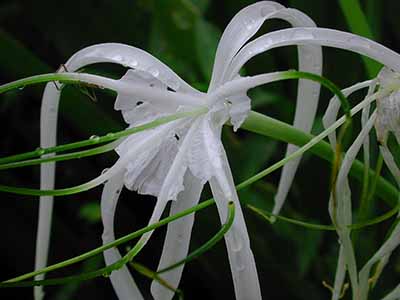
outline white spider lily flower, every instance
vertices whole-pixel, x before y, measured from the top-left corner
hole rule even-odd
[[[226,28],[219,44],[208,94],[201,93],[192,88],[167,67],[150,55],[139,49],[119,44],[105,44],[89,47],[78,52],[65,64],[65,70],[74,71],[86,65],[101,62],[117,63],[131,68],[120,81],[150,87],[156,91],[164,91],[165,96],[173,94],[191,96],[199,99],[199,105],[204,105],[201,99],[207,99],[209,113],[190,121],[177,121],[152,130],[153,136],[146,132],[127,138],[117,149],[123,163],[118,163],[101,177],[103,181],[108,179],[102,198],[102,213],[111,217],[103,217],[104,229],[103,242],[113,241],[113,215],[121,183],[114,178],[124,178],[125,187],[157,196],[158,200],[150,223],[158,220],[168,200],[177,199],[172,203],[171,214],[198,203],[203,184],[209,180],[220,213],[221,221],[225,220],[227,202],[233,199],[238,207],[233,227],[227,235],[226,240],[232,271],[237,299],[261,299],[254,259],[250,249],[247,231],[234,186],[227,158],[220,139],[222,125],[230,118],[235,130],[240,127],[250,109],[250,100],[246,95],[246,87],[234,94],[227,92],[228,99],[217,99],[212,97],[226,82],[237,79],[239,70],[231,71],[231,65],[240,49],[258,30],[266,19],[280,18],[295,26],[314,27],[314,22],[304,14],[294,9],[288,9],[275,2],[263,1],[245,8],[236,15]],[[116,104],[116,109],[121,110],[125,120],[133,126],[174,111],[189,109],[184,105],[175,105],[167,102],[155,104],[147,100],[120,92]],[[188,250],[193,217],[189,216],[168,226],[168,230],[159,268],[167,266],[185,257]],[[294,125],[308,132],[314,120],[320,88],[318,84],[301,80]],[[43,100],[41,128],[41,147],[55,146],[59,91],[51,84],[47,84]],[[52,197],[43,197],[41,201],[36,267],[41,269],[46,263],[52,202]],[[317,46],[301,45],[299,49],[299,70],[321,74],[322,50]],[[132,279],[126,279],[128,272],[125,268],[111,274],[111,280],[120,299],[130,299],[134,295],[141,297]],[[298,162],[284,167],[278,194],[285,198],[297,166]],[[54,189],[54,163],[42,165],[42,189]],[[156,299],[170,299],[174,294],[157,283],[153,283],[152,292]],[[181,276],[183,266],[162,275],[167,282],[176,287]],[[108,264],[120,256],[117,249],[111,249],[104,254]],[[133,151],[130,147],[137,143],[143,144],[144,140],[153,145],[145,151]],[[41,288],[36,288],[36,299],[42,299]],[[141,239],[146,242],[151,234],[147,234]],[[296,149],[289,145],[288,153]],[[116,165],[125,167],[118,169]]]

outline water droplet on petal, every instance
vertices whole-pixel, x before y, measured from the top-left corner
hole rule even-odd
[[[110,168],[106,168],[102,170],[101,175],[104,175],[109,169]]]
[[[150,67],[152,68],[148,68],[150,69],[148,70],[151,75],[155,77],[158,77],[160,73],[158,69],[154,67]]]
[[[244,270],[245,269],[245,265],[243,255],[245,253],[241,252],[238,252],[234,254],[234,258],[233,262],[234,266],[233,267],[239,272]]]
[[[314,39],[315,37],[313,33],[306,29],[296,29],[293,33],[291,38],[297,40],[303,40]]]
[[[365,39],[361,37],[355,36],[353,36],[347,39],[347,43],[349,44],[349,47],[353,49],[358,48],[363,48],[370,49],[372,44]]]
[[[244,24],[247,30],[252,30],[256,23],[255,20],[251,19],[249,20],[245,20]]]
[[[229,237],[231,240],[231,244],[230,244],[232,251],[237,252],[238,252],[242,249],[243,245],[243,241],[242,238],[236,230],[230,233]]]
[[[129,65],[132,67],[136,67],[138,64],[139,63],[135,60],[131,60],[133,61],[130,61]]]
[[[167,86],[171,88],[171,89],[176,91],[178,90],[180,86],[179,82],[173,79],[168,79],[166,83]]]
[[[271,5],[266,5],[261,8],[260,13],[261,17],[265,17],[270,14],[273,13],[279,9],[275,6]]]

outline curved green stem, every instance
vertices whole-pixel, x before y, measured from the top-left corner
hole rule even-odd
[[[114,133],[110,133],[102,137],[94,136],[86,140],[76,142],[47,148],[42,148],[32,151],[20,154],[10,156],[2,158],[0,158],[0,164],[3,164],[11,162],[18,161],[40,156],[51,153],[61,152],[108,142],[139,132],[149,129],[180,119],[190,117],[195,117],[204,113],[207,111],[205,108],[201,108],[192,111],[186,112],[181,112],[167,116],[159,118],[151,122],[138,126]],[[50,158],[48,161],[52,161]]]
[[[138,253],[142,249],[142,245],[139,243],[123,257],[118,261],[108,266],[95,271],[77,275],[60,278],[23,282],[19,281],[29,278],[61,268],[100,253],[110,248],[127,241],[144,233],[155,229],[166,224],[174,221],[180,218],[211,205],[216,202],[212,200],[208,200],[192,208],[183,211],[175,215],[164,219],[154,224],[126,236],[113,242],[74,258],[55,265],[8,280],[0,283],[0,288],[13,287],[27,287],[34,286],[57,285],[73,282],[87,280],[102,276],[109,276],[111,272],[121,268],[124,265],[130,262]],[[235,209],[233,202],[228,203],[228,210],[227,221],[213,237],[202,246],[190,254],[183,260],[161,271],[164,272],[172,269],[184,263],[192,260],[211,248],[220,240],[233,224]]]
[[[75,257],[64,261],[33,272],[28,273],[8,280],[0,283],[0,287],[11,287],[11,283],[13,283],[27,279],[33,277],[37,275],[46,273],[71,265],[99,254],[109,249],[119,245],[127,242],[142,235],[147,232],[154,230],[171,222],[195,212],[201,210],[214,204],[215,203],[213,199],[210,199],[199,204],[191,208],[182,211],[172,216],[163,219],[156,223],[129,234],[114,241]],[[231,208],[228,209],[231,211]]]
[[[231,227],[233,223],[234,219],[235,211],[235,207],[233,202],[228,203],[228,214],[226,222],[222,226],[220,230],[210,239],[200,247],[191,253],[184,259],[179,261],[172,265],[156,272],[160,274],[171,270],[180,266],[181,265],[193,260],[201,255],[210,249],[219,241],[220,241]]]
[[[312,135],[296,129],[290,125],[272,118],[256,112],[252,111],[241,127],[241,128],[251,132],[263,135],[278,140],[294,144],[298,146],[302,146],[310,142],[315,137]],[[376,183],[375,194],[388,203],[390,206],[395,207],[397,204],[399,191],[390,183],[382,177],[378,177]],[[331,148],[330,144],[324,141],[320,141],[314,144],[309,150],[320,157],[333,164],[334,158],[334,153]],[[349,174],[360,182],[362,182],[364,174],[364,165],[359,160],[355,160]],[[263,170],[251,179],[251,183],[265,176],[267,170]],[[372,170],[369,171],[369,177],[375,178],[375,172]]]
[[[47,162],[58,161],[62,161],[82,158],[90,156],[102,154],[110,151],[114,150],[117,144],[115,143],[110,143],[105,145],[104,145],[91,149],[79,151],[71,153],[54,156],[35,159],[24,160],[22,161],[11,162],[3,164],[0,164],[0,170],[4,170],[8,169],[17,168],[35,165]]]
[[[309,229],[316,230],[335,231],[336,227],[333,225],[316,224],[297,220],[295,219],[273,214],[265,210],[263,210],[251,205],[247,205],[248,208],[267,221],[271,223],[271,219],[274,218],[296,225]],[[382,215],[363,222],[353,224],[348,226],[349,229],[356,230],[362,229],[366,227],[378,224],[387,220],[396,214],[400,209],[400,203],[398,205]]]

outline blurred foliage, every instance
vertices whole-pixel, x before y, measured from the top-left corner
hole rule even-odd
[[[118,42],[136,46],[146,50],[168,65],[182,77],[200,90],[207,90],[218,40],[225,27],[237,11],[255,1],[165,0],[88,0],[84,1],[48,0],[37,1],[3,0],[0,4],[0,79],[2,83],[30,75],[54,71],[76,51],[89,45],[105,42]],[[244,208],[257,263],[264,297],[273,298],[277,295],[284,299],[329,299],[329,291],[321,285],[323,280],[332,283],[336,265],[337,251],[337,239],[334,233],[311,231],[278,221],[275,225],[268,224]],[[400,8],[400,2],[396,0],[332,1],[289,0],[279,2],[286,6],[300,9],[314,19],[319,26],[349,31],[356,30],[398,51],[400,43],[398,12]],[[99,217],[100,188],[83,194],[60,198],[56,200],[50,262],[54,263],[100,245],[102,228]],[[0,254],[2,258],[1,280],[32,270],[38,199],[3,194],[0,222],[3,232]],[[97,103],[76,87],[69,87],[63,93],[58,141],[62,143],[112,131],[125,127],[121,117],[112,107],[115,96],[103,91],[95,91]],[[36,87],[1,95],[0,111],[5,130],[0,143],[0,155],[6,155],[30,150],[38,146],[40,99],[43,87]],[[318,158],[306,154],[300,167],[283,213],[292,217],[317,223],[329,224],[327,209],[330,167]],[[233,289],[224,245],[220,243],[214,250],[186,266],[181,287],[187,299],[233,299]],[[285,146],[281,143],[241,131],[233,134],[228,127],[223,136],[236,183],[280,159],[284,153]],[[296,92],[296,82],[285,82],[262,87],[250,92],[254,109],[287,122],[292,122]],[[324,49],[324,75],[343,87],[368,78],[367,71],[360,56],[343,51]],[[116,218],[116,231],[119,236],[145,225],[154,204],[154,200],[125,190],[121,196]],[[116,159],[115,153],[104,156],[59,164],[57,182],[58,187],[70,186],[95,177]],[[49,299],[116,299],[108,279],[101,278],[81,285],[47,288]],[[246,67],[245,74],[251,74],[296,68],[296,50],[292,47],[276,49],[252,59]],[[267,210],[271,208],[279,176],[278,172],[239,193],[242,201]],[[219,220],[214,207],[198,214],[194,230],[192,250],[218,229]],[[377,248],[390,224],[362,231],[355,247],[362,253],[359,259],[361,263]],[[1,182],[21,186],[37,186],[39,175],[38,168],[0,173]],[[160,230],[139,257],[140,263],[155,269],[158,263],[164,230]],[[400,257],[397,252],[392,260],[397,263],[385,271],[376,291],[377,297],[398,283]],[[100,267],[101,257],[88,261],[79,267],[57,272],[50,276],[62,276]],[[33,293],[30,289],[0,290],[1,299],[30,299]],[[106,65],[97,65],[89,68],[90,72],[105,74],[118,78],[124,74],[125,69]],[[274,20],[263,25],[261,32],[287,27],[285,23]],[[134,274],[144,293],[149,293],[149,280]],[[325,110],[330,94],[323,90],[319,114]],[[386,205],[374,202],[374,216],[386,210]],[[320,115],[313,131],[318,132],[321,128]],[[347,14],[343,14],[340,4],[346,3]]]

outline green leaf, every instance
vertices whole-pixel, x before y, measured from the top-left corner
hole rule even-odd
[[[80,218],[81,218],[92,224],[95,223],[99,222],[101,219],[101,212],[99,203],[95,202],[90,202],[92,203],[87,203],[83,205],[80,209],[79,214]]]
[[[374,38],[366,17],[364,13],[358,0],[340,0],[339,3],[343,13],[350,28],[353,33],[372,39]],[[379,71],[382,66],[378,63],[368,58],[363,56],[362,58],[368,73],[371,78],[375,77]]]

